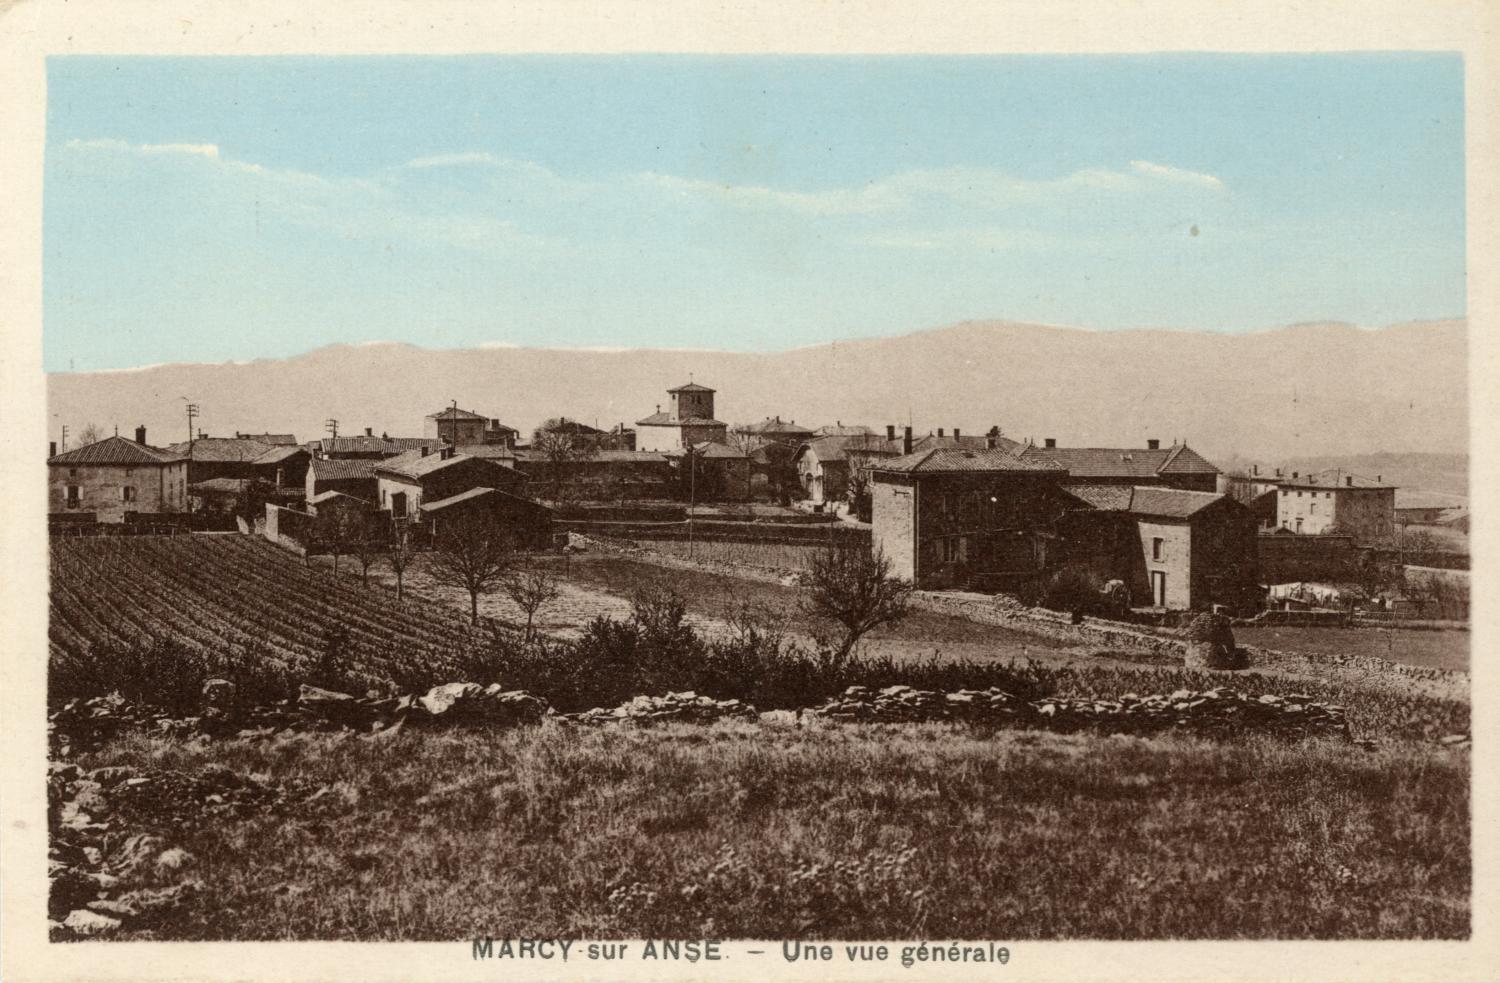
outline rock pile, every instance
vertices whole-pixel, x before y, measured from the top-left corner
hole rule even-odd
[[[723,719],[757,720],[759,716],[754,707],[737,699],[717,700],[690,691],[667,694],[663,696],[639,696],[612,709],[599,708],[563,716],[565,720],[585,724],[617,723],[625,721],[648,723],[677,721],[706,722]]]
[[[203,710],[196,715],[180,716],[127,702],[118,694],[67,702],[49,715],[49,738],[54,757],[67,758],[73,753],[96,748],[123,730],[155,730],[171,736],[262,737],[286,731],[321,731],[347,729],[374,731],[408,726],[451,725],[512,726],[535,723],[552,712],[546,701],[520,690],[506,691],[496,683],[486,687],[466,682],[442,684],[420,695],[358,697],[304,684],[297,698],[250,708],[234,704],[232,685],[222,680],[210,680],[205,686]]]
[[[1205,691],[1178,690],[1168,695],[1126,695],[1116,699],[1071,699],[1054,697],[1028,702],[995,688],[941,693],[894,685],[875,692],[856,685],[811,712],[831,719],[854,721],[917,721],[968,720],[1057,730],[1102,729],[1119,732],[1147,732],[1175,728],[1204,733],[1254,729],[1290,735],[1327,734],[1350,736],[1343,706],[1320,703],[1305,694],[1250,696],[1224,687]]]
[[[110,766],[83,773],[75,764],[54,762],[49,766],[48,779],[50,889],[48,907],[53,938],[64,940],[128,930],[148,930],[180,918],[205,885],[191,876],[197,861],[190,853],[151,834],[129,831],[142,824],[154,829],[180,829],[219,817],[257,812],[278,806],[284,800],[310,798],[305,788],[287,791],[270,787],[223,767],[206,768],[198,774]]]

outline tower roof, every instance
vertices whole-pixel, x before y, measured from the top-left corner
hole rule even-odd
[[[694,392],[714,393],[716,390],[691,381],[690,383],[674,388],[668,390],[669,393]]]

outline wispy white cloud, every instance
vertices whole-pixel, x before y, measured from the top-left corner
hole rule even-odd
[[[865,214],[899,207],[905,201],[894,187],[884,182],[872,182],[863,186],[814,192],[779,190],[761,186],[727,184],[648,172],[638,176],[638,181],[683,199],[706,200],[754,210],[777,208],[812,215]]]
[[[1129,163],[1133,171],[1142,176],[1154,179],[1198,186],[1219,191],[1225,190],[1225,184],[1221,179],[1213,175],[1142,160],[1134,160]]]
[[[328,176],[234,159],[211,143],[132,144],[118,139],[69,140],[67,149],[99,158],[93,162],[107,174],[112,158],[181,162],[185,174],[224,175],[223,192],[301,225],[322,228],[347,238],[442,243],[468,250],[565,248],[568,239],[594,247],[611,242],[631,248],[648,216],[677,210],[690,219],[694,209],[728,208],[773,221],[836,223],[829,235],[846,246],[896,250],[972,252],[1048,248],[1063,242],[1086,242],[1089,232],[1140,224],[1137,218],[1226,187],[1216,176],[1143,160],[1130,161],[1127,168],[1089,167],[1051,178],[1025,178],[994,167],[972,166],[909,170],[861,183],[812,190],[720,182],[657,172],[635,172],[588,180],[564,175],[538,163],[479,151],[425,155],[365,176]],[[671,237],[700,235],[709,222],[693,221],[691,231],[669,232],[655,225],[648,248],[699,247]],[[768,227],[758,223],[746,242],[764,252]],[[737,231],[729,227],[720,241],[729,249]]]

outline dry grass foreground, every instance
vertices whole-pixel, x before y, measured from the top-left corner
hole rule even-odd
[[[145,874],[145,887],[193,878],[205,885],[194,904],[167,925],[122,937],[186,939],[462,940],[474,937],[965,938],[999,939],[1466,938],[1470,930],[1468,754],[1406,745],[1369,753],[1323,739],[1293,744],[1256,737],[1232,745],[1177,736],[1150,739],[972,731],[945,725],[806,726],[733,724],[587,729],[560,727],[368,737],[318,734],[200,744],[135,734],[77,759],[84,770],[113,765],[193,773],[217,766],[277,788],[328,787],[317,797],[288,794],[281,805],[228,816],[192,804],[159,802],[160,814],[136,813],[116,835],[151,832],[192,858],[187,867]]]

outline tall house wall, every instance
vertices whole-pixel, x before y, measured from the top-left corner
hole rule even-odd
[[[881,551],[890,562],[892,575],[913,581],[917,579],[916,533],[918,488],[912,483],[898,483],[880,479],[872,485],[872,546]]]
[[[123,522],[125,512],[162,512],[186,510],[186,462],[176,462],[163,465],[105,465],[49,466],[49,512],[94,512],[100,522]],[[68,490],[70,486],[77,489],[76,504],[70,504]],[[127,487],[132,497],[127,499]]]
[[[1138,575],[1143,569],[1145,581],[1130,584],[1132,603],[1152,605],[1156,602],[1152,572],[1165,576],[1165,607],[1169,609],[1186,610],[1192,605],[1192,529],[1185,523],[1158,522],[1142,519],[1136,522],[1144,566],[1137,568]]]

